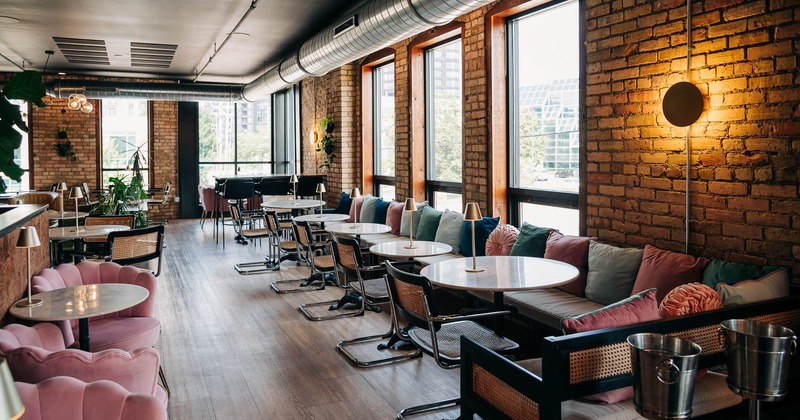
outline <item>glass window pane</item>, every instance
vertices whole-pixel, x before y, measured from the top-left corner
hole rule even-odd
[[[518,66],[509,72],[514,75],[511,97],[516,116],[515,127],[518,143],[511,155],[512,165],[515,169],[511,186],[578,193],[579,156],[578,108],[579,104],[579,50],[578,1],[572,1],[521,18],[511,23],[513,44],[518,50],[511,52],[514,56],[511,62]]]
[[[271,120],[270,116],[271,112],[271,100],[267,99],[255,102],[241,103],[237,104],[237,130],[236,134],[237,142],[236,148],[237,150],[236,154],[238,162],[262,162],[271,160]]]
[[[394,62],[374,69],[373,85],[374,99],[374,133],[376,157],[375,162],[374,174],[395,177],[395,99]]]
[[[141,164],[144,187],[148,186],[149,143],[148,132],[148,100],[119,99],[103,99],[101,103],[102,111],[102,159],[103,185],[107,185],[109,177],[118,177],[125,176],[127,182],[133,174],[131,168],[134,162],[134,157],[138,150],[144,160]]]
[[[439,191],[434,191],[434,198],[433,207],[436,209],[441,211],[448,210],[461,212],[463,209],[461,208],[462,204],[462,195],[455,193],[450,193]]]
[[[426,52],[426,89],[427,98],[426,107],[428,130],[427,147],[429,148],[428,177],[433,180],[458,182],[462,181],[462,71],[461,39],[431,49]]]
[[[199,162],[233,162],[235,157],[234,118],[234,104],[226,102],[199,102]]]
[[[199,172],[200,176],[199,179],[201,184],[206,185],[215,185],[215,177],[226,177],[235,175],[235,168],[234,164],[205,164],[201,163],[199,166]]]
[[[13,161],[24,170],[20,183],[5,176],[2,177],[5,183],[7,192],[16,192],[30,189],[29,166],[29,152],[28,133],[21,131],[14,124],[13,128],[22,136],[20,147],[14,150],[13,157]],[[27,102],[11,98],[10,103],[20,108],[23,122],[28,125]]]
[[[396,191],[395,186],[391,185],[380,184],[378,188],[379,193],[379,197],[386,201],[388,201],[396,199],[395,195]]]
[[[520,223],[527,222],[536,226],[558,229],[563,235],[579,235],[579,211],[576,209],[572,209],[528,203],[520,203],[521,217]]]

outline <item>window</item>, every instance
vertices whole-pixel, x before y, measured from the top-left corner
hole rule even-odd
[[[518,225],[525,221],[536,225],[556,228],[567,234],[578,234],[579,219],[578,206],[580,140],[579,129],[579,68],[579,6],[577,0],[560,2],[550,7],[535,9],[531,12],[508,20],[508,68],[510,186],[509,191],[511,222]]]
[[[373,115],[374,163],[373,174],[375,194],[387,200],[395,198],[395,99],[394,62],[373,69]]]
[[[272,149],[271,100],[268,99],[251,103],[199,102],[199,151],[200,183],[214,185],[214,176],[223,176],[272,174]]]
[[[22,191],[30,189],[29,164],[29,140],[28,133],[24,132],[13,126],[13,129],[18,131],[22,137],[20,147],[14,150],[13,160],[23,171],[20,183],[9,178],[3,177],[6,187],[6,192],[13,192]],[[10,103],[15,106],[19,106],[22,110],[22,121],[28,126],[28,105],[26,101],[11,99]]]
[[[425,98],[427,179],[426,183],[427,197],[432,206],[440,210],[447,209],[461,211],[462,200],[461,193],[462,171],[462,69],[461,39],[457,39],[430,48],[425,51]]]
[[[142,167],[143,182],[144,186],[149,185],[149,172],[148,168],[150,153],[150,148],[148,132],[148,100],[116,99],[105,99],[101,101],[102,131],[102,163],[101,167],[102,177],[102,185],[108,185],[111,177],[125,177],[125,183],[129,182],[132,175],[131,169],[135,152],[139,151],[147,158]]]

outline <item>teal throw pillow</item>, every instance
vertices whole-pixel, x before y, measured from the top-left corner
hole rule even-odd
[[[359,217],[359,222],[368,223],[372,223],[375,218],[376,205],[380,198],[367,195],[364,199]]]
[[[499,224],[500,218],[483,217],[482,220],[475,221],[475,252],[476,256],[485,256],[485,248],[486,242],[490,234]],[[465,256],[472,257],[472,222],[464,221],[463,226],[460,244],[460,253]]]
[[[379,199],[376,204],[375,212],[374,223],[382,224],[386,224],[387,215],[390,202],[385,201],[381,199]]]
[[[452,247],[452,253],[456,254],[460,253],[460,242],[464,225],[463,216],[460,212],[452,211],[445,211],[442,215],[439,221],[439,225],[434,240],[437,242],[448,244]]]
[[[721,260],[713,258],[704,271],[703,276],[702,283],[714,289],[718,283],[724,283],[730,285],[746,280],[751,280],[758,279],[774,271],[786,267],[778,266],[766,266],[746,264]]]
[[[545,253],[547,240],[552,228],[538,227],[524,221],[516,242],[512,248],[510,254],[512,256],[518,256],[543,257]]]
[[[411,212],[403,210],[402,213],[400,227],[400,236],[408,237],[412,227],[415,237],[417,236],[418,228],[423,207],[428,206],[426,202],[416,204],[417,210]]]
[[[435,209],[429,206],[426,206],[422,208],[418,229],[415,233],[415,238],[422,241],[434,241],[436,234],[443,212]]]

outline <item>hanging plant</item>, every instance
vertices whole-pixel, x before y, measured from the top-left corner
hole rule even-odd
[[[326,160],[318,167],[329,169],[333,163],[335,156],[336,158],[333,134],[335,126],[333,121],[333,117],[328,117],[320,119],[320,130],[326,132],[322,138],[317,144],[316,152],[324,152],[326,155]]]
[[[68,133],[66,129],[60,128],[57,134],[57,139],[55,143],[54,142],[54,147],[58,153],[59,156],[63,157],[67,157],[75,159],[76,155],[73,149],[72,144],[68,138]]]

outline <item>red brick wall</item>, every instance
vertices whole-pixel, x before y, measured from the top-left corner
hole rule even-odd
[[[153,149],[151,165],[154,169],[151,184],[162,189],[169,180],[172,184],[169,200],[163,205],[150,206],[148,211],[150,219],[159,220],[177,217],[179,210],[179,203],[174,202],[173,198],[178,196],[178,178],[177,169],[178,155],[177,151],[178,141],[177,102],[171,101],[153,101],[151,109],[152,117],[152,130],[150,134],[153,140]],[[160,199],[162,195],[157,193],[154,198]]]

